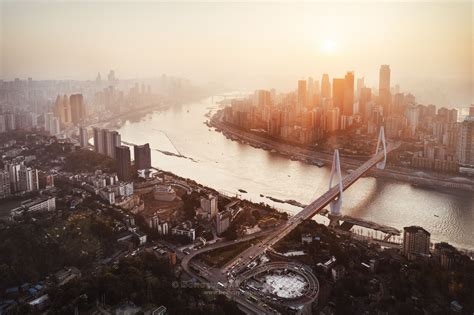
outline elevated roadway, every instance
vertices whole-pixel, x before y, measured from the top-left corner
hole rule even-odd
[[[228,287],[227,275],[219,269],[206,269],[206,267],[197,262],[191,260],[201,254],[214,250],[263,237],[273,233],[276,229],[269,229],[257,233],[251,234],[235,240],[221,242],[217,242],[190,253],[182,258],[181,265],[184,271],[193,278],[193,279],[202,283],[207,283],[211,289],[224,295],[228,298],[237,302],[242,309],[248,314],[264,314],[273,313],[273,312],[259,304],[250,301],[237,290]],[[200,274],[196,273],[192,268],[199,270]]]

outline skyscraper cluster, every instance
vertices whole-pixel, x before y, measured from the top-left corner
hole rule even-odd
[[[113,131],[105,129],[97,128],[93,128],[94,147],[94,151],[100,154],[106,155],[114,159],[116,156],[116,152],[115,148],[121,145],[121,136],[117,131]]]
[[[55,102],[53,111],[55,116],[60,119],[59,120],[62,126],[72,125],[71,124],[76,126],[83,122],[86,117],[86,111],[83,96],[82,94],[73,94],[68,97],[66,94],[62,96],[58,95]]]
[[[271,136],[298,143],[307,144],[320,139],[327,133],[348,129],[356,120],[366,119],[368,108],[372,109],[375,104],[367,104],[373,100],[371,90],[363,87],[363,80],[358,80],[358,88],[361,92],[355,95],[354,78],[354,72],[347,72],[344,78],[333,78],[332,85],[328,74],[322,74],[321,83],[311,77],[306,80],[298,80],[296,94],[291,93],[277,96],[274,91],[257,90],[252,100],[246,101],[234,101],[233,106],[225,112],[225,120],[242,128],[249,129],[255,128],[260,129],[266,129]],[[358,106],[356,100],[362,100],[362,105]]]
[[[25,113],[27,112],[13,113],[8,112],[0,115],[0,133],[3,133],[18,130],[24,130],[29,131],[42,129],[47,133],[53,136],[60,134],[61,130],[60,119],[55,116],[53,112],[47,112],[40,116],[35,113]],[[39,123],[43,119],[43,124]]]
[[[352,129],[374,136],[383,125],[388,138],[401,139],[413,143],[413,150],[403,158],[413,167],[448,172],[458,172],[467,168],[473,168],[474,147],[472,133],[472,118],[459,124],[457,109],[438,108],[432,104],[424,105],[417,103],[413,94],[400,92],[399,86],[391,87],[391,70],[389,65],[380,65],[378,90],[366,87],[364,78],[355,79],[355,72],[349,71],[343,77],[330,79],[328,74],[322,74],[321,85],[312,78],[298,80],[295,92],[277,95],[275,91],[259,90],[247,100],[234,100],[229,107],[224,108],[224,122],[245,130],[263,130],[271,137],[298,144],[310,145],[335,132],[344,131],[350,135]]]
[[[15,130],[32,130],[38,127],[38,116],[36,113],[20,111],[15,113],[7,112],[0,114],[0,133],[7,132]]]
[[[8,196],[11,194],[22,192],[31,192],[39,190],[39,183],[38,170],[30,167],[26,166],[23,161],[16,161],[14,160],[4,165],[4,169],[0,171],[0,199]]]
[[[105,155],[116,160],[118,179],[126,181],[131,180],[133,175],[132,168],[130,147],[121,144],[121,135],[116,131],[98,128],[93,128],[94,150],[97,153]],[[147,143],[143,145],[134,145],[134,166],[137,171],[151,169],[151,152],[149,144]],[[82,147],[88,146],[88,135],[87,128],[81,127],[79,131],[79,139]]]

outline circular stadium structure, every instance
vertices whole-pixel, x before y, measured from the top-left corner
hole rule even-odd
[[[319,284],[318,280],[309,267],[303,265],[295,262],[268,262],[256,267],[241,274],[236,280],[239,287],[252,297],[264,300],[268,303],[290,307],[297,307],[311,303],[317,299],[319,292]]]

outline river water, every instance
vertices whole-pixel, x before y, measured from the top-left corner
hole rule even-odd
[[[208,119],[204,116],[211,110],[217,109],[218,96],[152,113],[140,118],[125,121],[119,130],[123,141],[140,144],[149,142],[152,149],[152,165],[156,167],[196,181],[230,195],[240,194],[240,197],[257,202],[261,201],[293,214],[301,209],[288,204],[276,203],[259,195],[270,196],[283,200],[292,199],[307,204],[327,190],[330,170],[328,167],[320,168],[297,161],[292,161],[277,154],[229,140],[220,133],[209,128],[203,123]],[[405,226],[420,225],[430,232],[432,241],[446,241],[461,248],[474,249],[474,194],[467,192],[444,192],[411,186],[407,183],[369,177],[362,178],[344,192],[342,214],[364,219],[391,226],[401,229]],[[187,158],[165,155],[155,149],[183,154]],[[239,189],[248,191],[242,194]]]

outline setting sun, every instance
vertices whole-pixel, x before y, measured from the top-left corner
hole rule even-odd
[[[322,47],[322,51],[327,54],[331,54],[335,52],[336,48],[335,43],[334,41],[330,39],[327,39],[323,42]]]
[[[259,1],[199,0],[183,1],[141,0],[0,0],[0,314],[289,314],[474,314],[474,55],[473,26],[474,0],[361,0]]]

